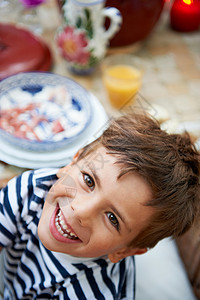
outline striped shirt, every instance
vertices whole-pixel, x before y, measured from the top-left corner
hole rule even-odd
[[[4,299],[14,300],[15,299],[59,299],[72,300],[81,299],[85,300],[102,299],[100,300],[134,299],[135,278],[134,257],[128,257],[115,264],[109,261],[108,257],[90,258],[78,258],[62,253],[50,251],[43,246],[39,239],[37,232],[38,223],[41,216],[43,205],[48,191],[52,185],[57,180],[56,173],[57,169],[41,169],[34,171],[27,171],[20,176],[11,180],[5,188],[1,190],[0,199],[0,245],[5,248],[5,282]]]

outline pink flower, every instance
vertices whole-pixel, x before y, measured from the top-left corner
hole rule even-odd
[[[25,7],[29,8],[34,7],[40,5],[40,4],[45,2],[47,0],[19,0]]]
[[[68,26],[64,28],[64,30],[58,35],[57,40],[57,42],[61,52],[62,56],[67,60],[71,62],[75,62],[80,64],[83,65],[88,63],[90,56],[90,52],[87,51],[86,47],[88,44],[88,42],[84,33],[76,33],[73,27]]]

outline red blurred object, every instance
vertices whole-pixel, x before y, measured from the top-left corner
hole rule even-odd
[[[27,30],[17,27],[11,24],[0,23],[0,80],[12,75],[22,72],[35,71],[48,71],[50,68],[52,63],[52,59],[50,51],[47,45],[40,39]]]
[[[146,38],[150,33],[154,27],[158,20],[161,14],[165,1],[165,0],[108,0],[105,2],[105,6],[109,6],[118,8],[122,14],[123,20],[122,26],[118,33],[111,39],[110,44],[111,47],[126,46],[142,40]]]
[[[194,31],[199,29],[200,23],[200,0],[175,0],[171,8],[170,16],[171,26],[173,29],[184,32]]]

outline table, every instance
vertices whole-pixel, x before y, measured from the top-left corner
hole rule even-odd
[[[145,66],[145,71],[143,85],[137,99],[135,107],[141,107],[145,109],[157,105],[163,108],[167,111],[171,124],[175,124],[186,121],[195,121],[200,122],[200,28],[198,32],[185,33],[177,32],[171,29],[169,23],[169,4],[167,3],[159,21],[150,35],[143,41],[136,44],[129,48],[129,51],[141,58]],[[51,71],[57,74],[71,77],[93,93],[97,97],[104,107],[109,116],[116,116],[124,112],[115,110],[110,105],[105,91],[102,84],[100,68],[97,68],[93,75],[83,77],[74,75],[68,72],[64,59],[60,57],[54,39],[55,34],[61,20],[60,14],[56,4],[56,0],[50,0],[46,3],[41,5],[38,9],[43,28],[42,38],[46,41],[52,51],[54,63]],[[19,168],[0,163],[0,187],[4,186],[9,179],[17,174],[21,173],[23,170]],[[109,49],[108,54],[117,51],[113,49]],[[125,51],[122,47],[121,51]],[[157,113],[155,108],[155,114]]]

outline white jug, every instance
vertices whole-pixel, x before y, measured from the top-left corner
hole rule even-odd
[[[108,44],[109,46],[109,41],[120,28],[122,20],[119,10],[113,7],[104,7],[105,1],[103,0],[66,0],[62,8],[64,19],[63,25],[59,30],[56,37],[57,44],[61,54],[66,60],[70,69],[77,74],[90,74],[98,63],[105,55]],[[110,18],[110,25],[108,29],[105,28],[105,22],[106,18]]]

